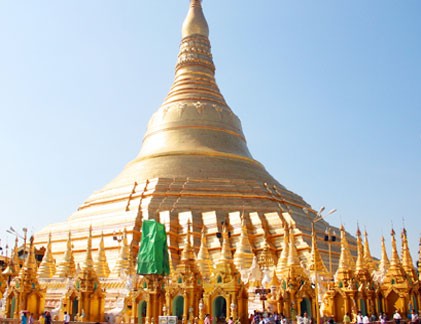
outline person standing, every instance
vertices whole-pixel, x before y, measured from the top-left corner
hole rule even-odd
[[[368,315],[364,315],[366,316],[363,316],[363,324],[369,324],[370,322]]]
[[[412,310],[411,319],[411,324],[417,324],[418,322],[418,314],[414,311],[416,310]]]
[[[349,324],[351,323],[351,319],[349,315],[349,313],[346,313],[343,318],[343,324]]]
[[[40,315],[39,322],[41,324],[45,324],[45,313],[43,313]]]
[[[64,312],[64,324],[69,324],[70,320],[70,315],[66,312]]]
[[[382,324],[386,324],[387,320],[387,317],[385,313],[384,312],[379,316],[380,322]]]
[[[310,319],[308,317],[307,311],[306,313],[305,311],[301,319],[302,324],[310,324]]]
[[[47,324],[52,324],[52,318],[50,312],[46,311],[45,314],[45,319],[44,323]]]
[[[205,315],[204,324],[211,324],[210,315],[208,314]]]
[[[393,318],[395,322],[395,324],[400,324],[401,319],[402,319],[400,314],[399,314],[398,310],[395,310],[395,314],[394,312]]]
[[[28,320],[28,324],[34,324],[34,322],[33,313],[31,313]]]
[[[356,321],[357,324],[363,324],[363,316],[361,312],[362,311],[358,311]]]
[[[28,320],[27,315],[25,311],[22,311],[21,317],[21,321],[20,324],[27,324],[28,322]]]

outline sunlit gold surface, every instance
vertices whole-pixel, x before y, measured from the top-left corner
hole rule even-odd
[[[205,312],[212,312],[214,299],[221,295],[225,296],[227,304],[236,306],[227,314],[246,320],[249,300],[246,282],[250,280],[251,286],[261,284],[253,275],[252,259],[257,274],[260,266],[266,268],[266,274],[279,274],[279,279],[288,281],[291,289],[283,291],[294,296],[281,302],[281,292],[274,302],[281,309],[288,309],[309,293],[309,282],[299,291],[310,261],[311,221],[317,214],[300,196],[288,190],[272,177],[249,152],[240,121],[227,104],[216,83],[207,22],[203,14],[201,0],[191,0],[189,10],[182,28],[182,38],[175,70],[174,81],[163,103],[150,119],[140,152],[123,170],[119,175],[99,191],[95,192],[65,221],[47,226],[35,236],[37,246],[48,245],[48,233],[52,233],[52,253],[59,266],[48,287],[47,300],[49,307],[56,307],[60,317],[65,309],[80,314],[83,308],[88,320],[97,321],[102,311],[118,311],[128,320],[137,321],[140,317],[138,305],[147,302],[146,323],[156,318],[163,305],[171,306],[174,298],[180,295],[184,298],[184,320],[191,320],[190,307],[198,314],[196,298],[202,293]],[[164,296],[161,277],[140,277],[132,281],[133,267],[141,235],[142,219],[157,219],[166,227],[172,269],[176,275]],[[320,259],[328,258],[326,245],[320,241]],[[339,245],[333,244],[334,265],[339,258]],[[114,232],[126,229],[120,246]],[[323,232],[327,224],[321,220],[315,229],[318,234]],[[351,248],[347,245],[349,255],[356,250],[353,238],[349,236]],[[71,306],[76,298],[80,302],[77,310]],[[93,260],[93,254],[98,256],[96,264]],[[203,278],[200,284],[196,278]]]

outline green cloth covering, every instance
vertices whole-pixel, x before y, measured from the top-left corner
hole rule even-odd
[[[147,274],[151,274],[168,275],[170,271],[169,268],[169,259],[166,233],[164,225],[154,220],[144,220],[142,226],[142,236],[138,258],[138,262],[137,273],[142,275]]]

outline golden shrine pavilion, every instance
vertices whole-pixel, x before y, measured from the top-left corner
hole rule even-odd
[[[63,319],[64,312],[68,312],[73,320],[99,322],[154,323],[161,316],[172,315],[185,322],[203,322],[204,314],[209,313],[216,321],[231,317],[246,323],[250,312],[257,310],[282,313],[291,319],[305,311],[317,319],[320,315],[333,316],[338,322],[346,312],[391,313],[397,308],[403,315],[420,305],[419,269],[415,269],[408,247],[406,231],[402,232],[402,256],[398,256],[395,235],[392,231],[392,258],[388,259],[383,241],[381,261],[371,258],[366,232],[363,243],[359,230],[354,238],[342,227],[340,240],[334,242],[324,241],[324,231],[327,226],[321,210],[316,211],[298,195],[290,191],[273,178],[249,152],[239,119],[227,104],[215,81],[215,68],[212,58],[208,27],[200,0],[191,0],[187,16],[182,27],[182,38],[171,89],[161,106],[150,119],[140,152],[115,179],[93,194],[65,222],[48,225],[30,241],[28,256],[21,267],[17,245],[0,279],[1,311],[5,317],[18,318],[20,310],[25,309],[37,316],[48,309],[56,319]],[[136,275],[135,263],[140,242],[142,222],[146,219],[153,219],[163,224],[167,233],[170,262],[170,276]],[[36,262],[36,249],[45,249],[41,262]]]

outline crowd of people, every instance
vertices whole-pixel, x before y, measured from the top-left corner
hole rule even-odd
[[[20,324],[33,324],[35,323],[35,319],[34,318],[33,313],[29,313],[28,311],[21,311],[21,313]],[[41,324],[52,324],[52,320],[51,313],[47,311],[46,311],[40,315],[39,322]]]
[[[356,315],[353,316],[353,320],[351,322],[348,312],[344,317],[343,323],[346,324],[350,323],[361,324],[376,323],[385,324],[391,322],[396,324],[400,324],[403,320],[401,315],[397,309],[393,314],[390,319],[384,312],[376,316],[375,314],[367,315],[363,315],[360,310]],[[415,324],[419,324],[420,320],[419,315],[415,310],[412,310],[410,314],[408,314],[408,318],[410,323]]]
[[[298,324],[311,324],[311,320],[305,311],[302,316],[297,315],[295,321],[289,321],[286,316],[282,313],[272,312],[274,313],[266,312],[262,312],[254,311],[254,313],[250,314],[249,321],[250,324],[288,324],[292,322]]]
[[[342,321],[343,324],[367,324],[374,323],[385,324],[389,323],[400,324],[406,323],[413,324],[421,324],[421,315],[414,310],[406,317],[409,319],[404,321],[397,309],[390,318],[383,312],[377,316],[374,314],[369,315],[367,314],[363,315],[361,311],[355,314],[350,315],[349,312],[345,314]],[[272,313],[268,312],[262,312],[254,311],[254,313],[250,314],[249,320],[249,324],[309,324],[316,323],[316,321],[310,318],[306,312],[301,315],[295,316],[295,319],[287,319],[282,313],[278,314],[277,312]],[[321,323],[326,324],[337,324],[332,316],[325,316],[321,319]]]

